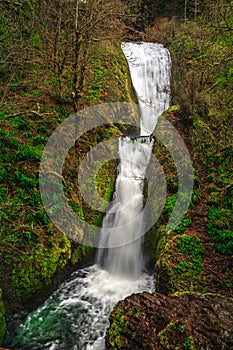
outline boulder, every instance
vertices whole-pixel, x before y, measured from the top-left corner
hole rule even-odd
[[[184,349],[195,350],[229,350],[233,349],[233,298],[210,294],[203,295],[199,293],[186,292],[169,295],[165,295],[157,293],[151,294],[147,292],[137,294],[134,294],[119,302],[115,307],[110,317],[110,326],[107,331],[106,336],[106,349],[131,349],[135,350],[150,349],[158,350],[162,349],[171,350],[179,350]]]

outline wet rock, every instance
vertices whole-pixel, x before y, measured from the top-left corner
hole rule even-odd
[[[117,304],[110,316],[110,325],[106,335],[106,349],[132,349],[136,350],[147,349],[158,349],[177,350],[181,349],[198,350],[229,350],[233,349],[233,299],[228,297],[212,294],[203,295],[199,293],[193,293],[187,292],[170,295],[163,295],[158,293],[152,294],[145,292],[138,294],[134,294]]]

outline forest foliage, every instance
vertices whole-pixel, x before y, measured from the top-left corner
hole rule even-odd
[[[85,0],[2,0],[0,4],[0,44],[1,48],[0,67],[0,142],[1,146],[0,153],[0,192],[1,210],[0,277],[5,289],[13,288],[18,275],[16,265],[21,266],[25,258],[25,251],[32,254],[36,245],[41,248],[46,259],[49,259],[47,253],[52,246],[57,266],[64,266],[64,260],[58,261],[58,251],[55,246],[61,251],[65,247],[59,246],[61,238],[49,220],[42,205],[38,185],[38,167],[43,148],[52,131],[71,113],[93,104],[118,101],[130,101],[125,87],[128,74],[125,61],[120,49],[120,43],[127,40],[138,41],[142,40],[162,43],[170,49],[173,63],[173,73],[172,102],[186,123],[194,151],[194,165],[198,171],[205,170],[209,210],[207,234],[212,235],[219,253],[233,255],[232,211],[233,195],[232,170],[232,121],[233,103],[232,99],[233,83],[232,53],[233,35],[233,4],[231,0],[205,1],[187,0],[154,1],[146,0]],[[112,192],[113,175],[110,170],[110,187]],[[67,242],[65,243],[67,256],[71,254]],[[31,274],[35,266],[35,261],[30,263]],[[82,214],[83,208],[79,206],[76,210]],[[172,201],[168,199],[165,211]],[[24,274],[22,281],[27,278]]]

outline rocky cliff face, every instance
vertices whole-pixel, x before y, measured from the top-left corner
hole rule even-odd
[[[189,293],[191,292],[178,293],[168,296],[156,293],[152,294],[146,292],[138,294],[135,294],[118,303],[113,312],[110,318],[110,327],[107,332],[106,343],[106,349],[132,349],[136,350],[147,349],[165,349],[169,350],[180,349],[200,350],[233,349],[233,300],[232,298],[211,294],[202,295],[199,293]]]

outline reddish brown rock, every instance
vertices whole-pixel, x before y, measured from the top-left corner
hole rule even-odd
[[[161,349],[174,350],[188,349],[191,350],[229,350],[233,349],[233,299],[228,297],[212,294],[201,295],[200,293],[178,293],[168,296],[156,293],[152,294],[146,292],[138,294],[135,294],[118,303],[114,309],[110,317],[110,325],[106,335],[106,349],[128,349],[139,350],[146,349],[163,350]]]

